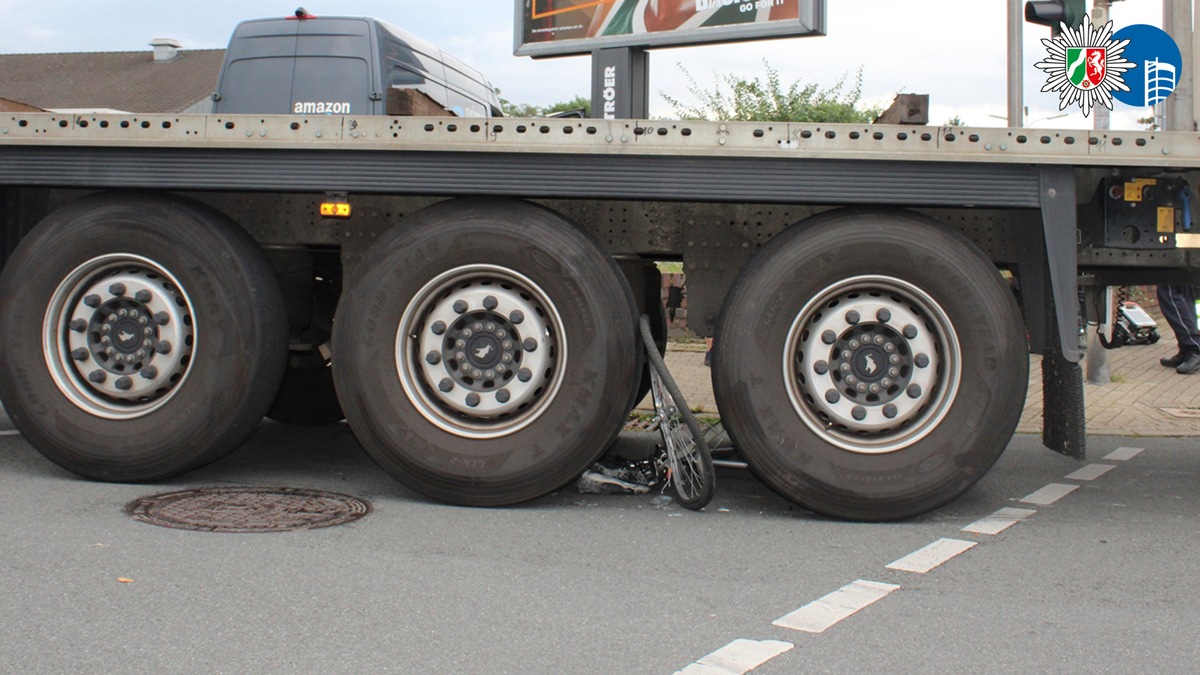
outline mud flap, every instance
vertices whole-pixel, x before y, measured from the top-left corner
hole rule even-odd
[[[1042,358],[1043,396],[1043,443],[1048,449],[1076,459],[1084,460],[1086,452],[1086,427],[1082,371],[1079,363],[1069,361],[1056,349],[1047,349]]]

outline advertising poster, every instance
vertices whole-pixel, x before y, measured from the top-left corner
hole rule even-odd
[[[518,0],[519,17],[516,54],[541,55],[577,54],[608,46],[662,46],[816,34],[824,34],[824,0]]]

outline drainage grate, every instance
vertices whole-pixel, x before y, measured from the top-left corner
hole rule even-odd
[[[317,490],[265,487],[243,487],[239,488],[200,488],[149,496],[137,499],[126,507],[126,512],[136,520],[164,527],[202,531],[248,533],[255,532],[275,532],[319,528],[351,522],[368,514],[372,508],[367,501],[347,495]]]

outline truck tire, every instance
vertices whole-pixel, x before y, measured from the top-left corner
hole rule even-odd
[[[156,196],[105,194],[81,199],[51,214],[24,239],[0,276],[0,341],[6,354],[0,366],[0,392],[17,427],[42,454],[70,471],[95,480],[134,482],[161,480],[217,459],[240,444],[257,426],[279,386],[287,347],[283,301],[272,271],[249,235],[221,214],[196,203]]]
[[[499,506],[534,499],[569,483],[601,456],[622,427],[639,373],[633,296],[615,263],[585,234],[556,213],[522,201],[469,199],[442,202],[413,214],[381,239],[358,267],[355,280],[339,306],[334,325],[334,378],[345,413],[356,436],[379,465],[404,484],[435,499],[466,505]]]
[[[723,423],[754,473],[786,499],[817,512],[845,519],[876,521],[908,518],[944,505],[963,493],[989,469],[1009,441],[1020,416],[1027,387],[1028,359],[1022,319],[1010,290],[991,263],[964,237],[924,217],[909,213],[848,210],[824,214],[779,234],[748,264],[726,298],[716,332],[713,385]]]

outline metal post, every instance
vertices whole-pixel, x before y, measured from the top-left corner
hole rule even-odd
[[[634,47],[603,48],[592,52],[592,117],[603,119],[648,119],[648,53],[645,49]]]
[[[1008,41],[1007,64],[1007,122],[1009,127],[1018,128],[1023,126],[1023,75],[1022,71],[1023,53],[1023,4],[1021,0],[1008,0]]]
[[[1165,123],[1164,129],[1171,131],[1195,131],[1196,122],[1193,98],[1193,70],[1187,66],[1193,63],[1193,35],[1192,0],[1164,0],[1163,11],[1163,28],[1175,41],[1181,52],[1183,71],[1171,96],[1166,100]]]
[[[1113,295],[1111,287],[1106,287],[1103,296],[1104,302],[1096,328],[1088,331],[1088,340],[1086,352],[1086,364],[1085,375],[1087,383],[1101,385],[1111,382],[1111,373],[1107,361],[1107,351],[1100,342],[1100,336],[1110,337],[1112,329],[1112,309]],[[1103,25],[1109,22],[1109,0],[1095,0],[1092,12],[1092,21],[1094,25]],[[1106,130],[1110,128],[1110,111],[1102,106],[1097,106],[1093,109],[1096,115],[1093,126],[1097,130]]]

